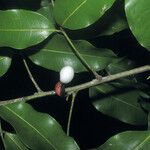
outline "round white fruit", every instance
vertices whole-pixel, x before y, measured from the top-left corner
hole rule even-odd
[[[65,84],[69,83],[70,81],[71,83],[72,78],[73,80],[74,74],[74,69],[70,66],[66,66],[62,68],[60,72],[60,81]]]

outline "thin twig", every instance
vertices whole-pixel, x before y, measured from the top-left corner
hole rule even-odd
[[[83,84],[68,88],[64,91],[67,93],[73,91],[79,90],[78,91],[86,89],[91,87],[96,86],[103,83],[108,82],[122,78],[133,75],[145,72],[150,71],[150,65],[145,65],[147,66],[137,67],[139,68],[132,69],[128,71],[126,71],[112,75],[109,75],[105,77],[103,77],[101,81],[100,81],[96,79],[93,80],[89,82],[87,82]]]
[[[72,49],[73,52],[83,65],[86,69],[94,75],[96,79],[101,80],[102,79],[102,75],[101,77],[96,71],[94,71],[91,67],[82,56],[76,48],[74,44],[72,42],[69,37],[66,33],[62,28],[59,29],[63,32],[62,33],[70,45]]]
[[[78,93],[74,92],[72,94],[72,98],[70,108],[68,120],[67,127],[67,135],[69,136],[70,131],[70,127],[72,116],[72,114],[74,106],[75,98],[77,94]]]
[[[29,76],[31,80],[38,92],[42,92],[42,91],[35,80],[29,68],[25,59],[23,59],[24,64]]]
[[[146,66],[139,67],[128,71],[126,71],[112,75],[109,75],[105,77],[103,77],[101,81],[96,79],[93,80],[76,86],[66,88],[65,91],[67,93],[74,92],[86,89],[91,87],[96,86],[103,83],[119,79],[125,77],[132,75],[133,75],[141,73],[148,71],[150,71],[150,65],[146,65]],[[33,95],[23,97],[19,98],[13,99],[2,101],[0,102],[0,106],[2,105],[6,105],[12,103],[24,101],[27,101],[43,97],[48,96],[54,95],[56,94],[55,91],[48,91],[46,92],[40,92]]]
[[[6,100],[4,101],[0,101],[0,106],[14,103],[19,102],[23,102],[24,100],[24,102],[32,100],[39,98],[42,98],[43,97],[55,95],[55,91],[46,91],[48,92],[44,92],[36,93],[32,95],[18,98]]]

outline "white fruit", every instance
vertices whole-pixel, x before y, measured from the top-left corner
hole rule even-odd
[[[70,81],[71,83],[72,78],[73,80],[74,74],[74,69],[70,66],[66,66],[62,68],[60,72],[60,81],[65,84],[69,83]]]

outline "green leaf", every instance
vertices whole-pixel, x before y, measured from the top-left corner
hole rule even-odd
[[[74,140],[70,137],[66,136],[60,125],[56,122],[56,120],[47,114],[41,113],[36,111],[28,104],[22,102],[22,103],[11,104],[3,106],[0,107],[0,116],[5,120],[11,124],[14,128],[19,138],[25,145],[31,149],[36,150],[42,150],[40,149],[49,150],[79,150],[79,148]]]
[[[150,18],[150,1],[148,0],[125,0],[125,9],[128,22],[130,28],[132,32],[140,44],[144,47],[150,50]]]
[[[55,28],[55,24],[56,24],[54,19],[53,12],[53,7],[50,3],[48,6],[43,7],[37,11],[39,13],[46,17],[51,23],[52,24],[51,26],[54,30]]]
[[[57,71],[60,71],[61,68],[67,65],[69,65],[73,67],[76,73],[77,72],[87,71],[72,51],[71,47],[68,44],[65,38],[61,35],[55,35],[49,42],[45,47],[38,52],[33,55],[30,56],[30,58],[34,63],[43,67],[49,69]],[[105,68],[116,58],[115,54],[111,51],[106,49],[98,49],[96,48],[86,41],[80,40],[82,41],[72,41],[80,53],[90,66],[95,70],[101,70]]]
[[[109,83],[111,84],[105,83],[104,84],[94,87],[90,88],[89,95],[90,93],[90,97],[95,108],[102,113],[115,118],[123,122],[134,125],[146,125],[147,123],[147,115],[141,108],[139,103],[138,102],[139,95],[139,91],[130,87],[127,87],[123,85],[122,86],[116,82],[114,83]]]
[[[141,98],[146,99],[150,99],[150,86],[148,89],[148,92],[146,91],[140,93]]]
[[[115,19],[114,17],[115,20],[114,20],[101,32],[99,36],[111,35],[115,33],[119,32],[127,28],[128,28],[127,23],[125,19],[120,17],[117,13],[115,17],[114,15]]]
[[[4,135],[4,140],[6,148],[6,150],[28,150],[25,146],[24,144],[23,146],[23,144],[20,140],[16,134],[6,133]]]
[[[38,13],[31,11],[26,10],[22,10],[12,9],[14,10],[0,11],[0,46],[6,46],[18,49],[23,49],[33,45],[35,45],[41,42],[54,32],[55,32],[55,29],[53,27],[51,22],[45,17]]]
[[[109,15],[109,17],[105,16],[106,17],[106,21],[105,19],[102,23],[103,24],[101,34],[100,32],[99,36],[111,35],[115,33],[119,32],[127,28],[128,28],[128,26],[124,11],[124,1],[122,0],[117,0],[114,5],[113,8],[112,7],[107,15]]]
[[[11,64],[11,58],[9,57],[4,56],[0,56],[0,77],[4,75],[7,71],[9,68]]]
[[[99,20],[105,13],[113,4],[116,1],[114,0],[76,0],[65,0],[65,4],[63,0],[56,0],[55,3],[54,12],[55,18],[57,23],[63,27],[73,30],[85,28],[89,26]]]
[[[110,63],[106,69],[106,71],[110,74],[114,74],[125,71],[132,69],[135,67],[135,63],[132,61],[126,58],[118,58],[120,59],[116,59],[113,63]]]
[[[108,141],[98,148],[96,149],[99,150],[148,150],[150,147],[150,131],[126,131],[128,132],[124,132],[116,135],[109,139]]]
[[[106,69],[106,72],[110,75],[120,73],[124,71],[130,70],[136,67],[134,62],[126,58],[120,58],[116,59],[113,63],[110,63]],[[138,83],[137,84],[137,80],[134,75],[130,76],[129,76],[125,78],[118,79],[118,85],[119,83],[121,84],[128,85],[132,84],[130,85],[142,85]]]
[[[147,111],[149,114],[150,112],[150,95],[146,94],[148,93],[141,92],[140,95],[141,96],[140,99],[140,103],[143,109]]]

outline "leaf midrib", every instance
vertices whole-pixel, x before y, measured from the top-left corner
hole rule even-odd
[[[52,49],[43,49],[42,51],[45,51],[45,52],[51,52],[51,53],[61,53],[62,54],[74,55],[74,53],[71,53],[72,52],[56,51]],[[80,53],[82,56],[85,56],[85,57],[94,57],[94,58],[98,58],[99,60],[100,58],[109,58],[105,56],[94,56],[94,55],[87,55],[87,54]],[[109,57],[110,58],[110,57]],[[112,57],[111,58],[112,58]]]
[[[150,139],[150,135],[149,134],[146,138],[135,147],[131,150],[139,150],[137,149],[143,145],[143,144],[147,142],[148,139]]]
[[[79,4],[79,6],[74,9],[69,15],[70,16],[67,16],[64,20],[62,24],[63,27],[70,18],[72,16],[87,2],[87,0],[85,0]]]
[[[19,146],[21,145],[18,145],[18,144],[13,137],[12,137],[7,134],[7,135],[17,146],[20,150],[24,150]]]
[[[136,109],[137,110],[141,110],[141,109],[133,105],[119,99],[113,96],[111,96],[112,98],[127,105]],[[104,93],[105,95],[106,93],[106,92],[97,87],[95,87],[96,89]]]
[[[6,106],[2,106],[4,107],[15,115],[20,119],[23,121],[37,132],[41,137],[45,139],[46,142],[50,145],[56,150],[58,149],[43,135],[35,128],[34,127],[33,125],[32,125],[22,118],[17,114]]]

